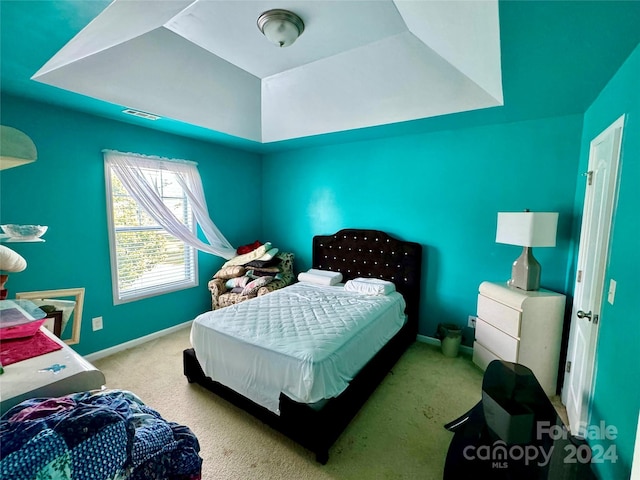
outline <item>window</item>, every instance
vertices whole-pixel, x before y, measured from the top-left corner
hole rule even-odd
[[[105,169],[114,303],[118,304],[182,289],[197,286],[197,256],[195,248],[167,231],[130,195],[119,177],[112,163],[107,159]],[[128,155],[128,160],[135,170],[155,192],[164,206],[195,236],[196,224],[187,195],[178,178],[177,167],[173,170],[172,162]]]

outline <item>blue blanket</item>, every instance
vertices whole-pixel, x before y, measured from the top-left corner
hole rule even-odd
[[[199,455],[199,442],[188,427],[165,421],[155,410],[145,405],[134,393],[120,390],[106,390],[97,392],[84,392],[57,398],[28,400],[7,411],[0,420],[0,478],[19,480],[59,479],[90,480],[126,479],[139,480],[161,479],[166,480],[199,480],[202,460]]]

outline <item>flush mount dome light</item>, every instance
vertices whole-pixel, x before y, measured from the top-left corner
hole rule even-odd
[[[267,10],[259,16],[257,22],[258,27],[269,41],[280,47],[287,47],[294,43],[304,30],[304,24],[301,18],[289,11],[280,9]]]

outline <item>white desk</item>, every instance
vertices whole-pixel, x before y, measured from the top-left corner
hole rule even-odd
[[[4,374],[0,375],[0,415],[15,405],[27,399],[41,397],[55,397],[78,392],[102,388],[105,383],[105,378],[103,373],[83,358],[46,328],[42,327],[39,329],[62,346],[62,349],[15,363],[4,367]],[[58,370],[50,368],[56,365],[65,366]]]

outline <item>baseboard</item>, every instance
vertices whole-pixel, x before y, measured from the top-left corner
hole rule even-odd
[[[91,362],[119,352],[142,344],[155,339],[172,333],[188,326],[194,321],[192,320],[180,324],[124,343],[84,356],[90,362]],[[417,335],[417,341],[439,347],[441,344],[441,340],[423,335]],[[473,349],[474,348],[462,345],[458,348],[461,354],[472,357],[473,353]]]
[[[441,344],[441,340],[423,335],[417,335],[417,341],[431,345],[440,347]],[[466,356],[473,357],[473,348],[468,346],[461,345],[459,348],[459,353]]]
[[[119,352],[142,344],[155,339],[169,334],[187,327],[194,321],[190,320],[181,324],[135,339],[94,353],[84,356],[87,361],[92,362],[97,360]]]

